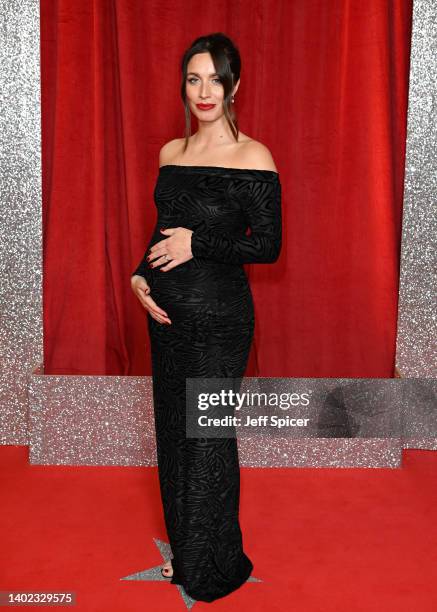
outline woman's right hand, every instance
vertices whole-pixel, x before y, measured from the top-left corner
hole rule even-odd
[[[166,312],[157,305],[150,295],[150,288],[145,278],[139,275],[133,275],[131,278],[131,287],[140,302],[153,318],[160,323],[171,324],[171,321]]]

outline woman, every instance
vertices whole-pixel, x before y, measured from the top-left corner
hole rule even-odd
[[[227,36],[217,33],[196,39],[182,58],[182,94],[186,115],[186,138],[171,140],[161,148],[159,159],[160,168],[154,195],[159,217],[146,254],[132,276],[132,289],[146,310],[151,344],[154,408],[159,478],[165,521],[173,558],[164,565],[162,572],[175,584],[180,584],[193,599],[210,602],[235,590],[247,580],[254,568],[243,550],[239,518],[240,473],[236,438],[187,438],[185,431],[185,378],[190,377],[243,377],[254,332],[254,310],[251,290],[243,267],[243,263],[272,263],[277,260],[281,247],[281,187],[278,173],[269,150],[262,144],[239,132],[232,105],[240,83],[240,59],[238,50]],[[190,137],[190,111],[198,120],[198,131]],[[249,225],[251,236],[245,234]]]

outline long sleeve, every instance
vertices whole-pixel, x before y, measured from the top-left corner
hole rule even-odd
[[[282,238],[281,186],[279,175],[275,174],[267,180],[257,180],[251,181],[247,199],[242,205],[244,217],[251,230],[250,235],[235,236],[222,232],[201,227],[194,230],[191,239],[191,248],[193,257],[201,257],[224,263],[238,264],[261,263],[274,263],[278,258],[281,250]]]
[[[139,275],[145,278],[148,283],[150,283],[151,274],[150,273],[150,269],[147,261],[146,258],[148,254],[148,249],[147,249],[144,254],[142,259],[135,270],[132,274],[131,277],[135,275]]]

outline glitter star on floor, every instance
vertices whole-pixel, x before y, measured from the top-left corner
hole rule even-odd
[[[129,575],[120,579],[121,580],[153,581],[159,581],[170,582],[169,579],[164,577],[161,572],[162,564],[149,568],[137,573]],[[162,556],[164,562],[169,559],[170,559],[172,554],[170,545],[156,538],[153,538],[156,545]],[[190,609],[193,607],[197,600],[194,599],[187,595],[185,591],[181,585],[171,585],[177,587],[182,598],[187,608]],[[250,576],[246,582],[261,582],[263,581],[252,576]]]

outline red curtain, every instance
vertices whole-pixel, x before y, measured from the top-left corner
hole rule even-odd
[[[412,0],[260,0],[212,2],[147,0],[41,0],[41,33],[44,266],[43,270],[45,373],[52,374],[150,375],[150,352],[145,312],[130,289],[130,276],[143,254],[157,218],[152,194],[158,171],[158,150],[167,140],[183,136],[184,117],[180,94],[180,57],[187,46],[198,36],[220,30],[236,41],[242,56],[241,84],[235,101],[241,130],[270,147],[281,175],[283,202],[283,249],[278,263],[247,266],[255,302],[256,331],[247,375],[302,377],[391,377],[394,371]]]

